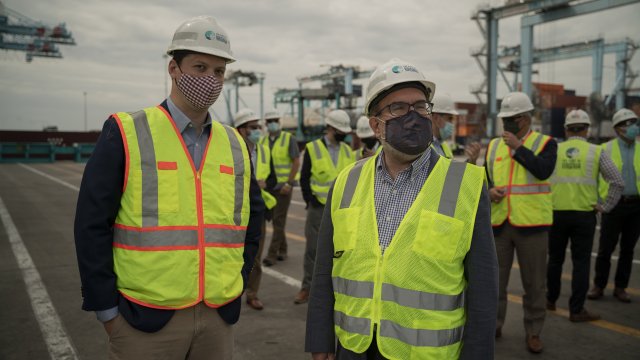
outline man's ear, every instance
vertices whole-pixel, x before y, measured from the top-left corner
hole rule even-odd
[[[381,136],[382,135],[380,123],[375,117],[370,117],[369,120],[369,124],[373,131],[374,131],[375,137],[379,139]]]

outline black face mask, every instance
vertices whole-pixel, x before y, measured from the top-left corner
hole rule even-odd
[[[515,135],[516,134],[520,131],[520,127],[516,120],[508,121],[503,120],[503,130],[511,133]]]
[[[341,142],[344,141],[347,135],[348,134],[342,134],[334,133],[334,138],[337,142]]]
[[[369,149],[373,149],[375,146],[377,142],[377,140],[375,137],[371,137],[369,138],[365,138],[361,139],[362,143]]]
[[[417,155],[423,153],[429,146],[433,138],[432,127],[432,122],[430,118],[424,117],[414,111],[411,111],[403,116],[391,119],[385,122],[385,141],[396,150],[408,155]]]

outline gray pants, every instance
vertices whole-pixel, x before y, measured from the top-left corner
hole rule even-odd
[[[546,231],[529,234],[520,231],[507,223],[495,238],[496,249],[499,267],[499,296],[497,322],[497,327],[502,328],[506,316],[507,304],[507,288],[513,261],[514,249],[517,255],[524,292],[522,300],[524,313],[524,325],[527,335],[540,335],[546,314],[546,288],[545,284],[548,241],[548,232]]]
[[[269,191],[277,200],[277,204],[272,210],[272,216],[273,232],[271,241],[266,258],[273,263],[275,263],[278,256],[282,256],[286,257],[288,248],[285,229],[288,211],[291,202],[293,190],[287,195],[280,194],[280,190],[276,191]]]
[[[309,290],[311,286],[312,276],[314,270],[316,255],[318,234],[324,210],[324,206],[315,206],[311,203],[307,210],[307,215],[305,225],[305,231],[306,243],[303,268],[304,272],[302,284],[302,289],[306,289]]]

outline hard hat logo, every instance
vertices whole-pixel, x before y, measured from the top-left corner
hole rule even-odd
[[[405,71],[406,71],[418,73],[420,72],[414,66],[410,65],[397,65],[392,67],[392,72],[397,73],[401,73]]]
[[[209,40],[213,40],[215,37],[215,33],[212,31],[207,31],[205,34],[205,38]]]
[[[392,71],[395,73],[400,73],[404,71],[404,70],[401,66],[397,65],[395,66],[393,66]]]

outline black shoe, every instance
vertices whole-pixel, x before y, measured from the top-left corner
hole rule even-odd
[[[496,328],[495,333],[495,338],[501,338],[502,336],[501,328]]]
[[[275,262],[267,258],[264,258],[262,262],[264,266],[269,267],[273,266],[275,263]]]
[[[550,311],[556,311],[556,307],[555,303],[553,303],[547,300],[546,305],[546,309]]]
[[[583,308],[579,313],[574,314],[572,313],[569,318],[571,322],[585,322],[598,320],[601,318],[599,315],[592,313],[588,312],[587,310]]]
[[[596,286],[594,286],[589,293],[588,292],[587,298],[593,300],[599,299],[603,297],[603,289]]]
[[[287,255],[278,255],[277,258],[278,261],[285,261],[287,259]]]

